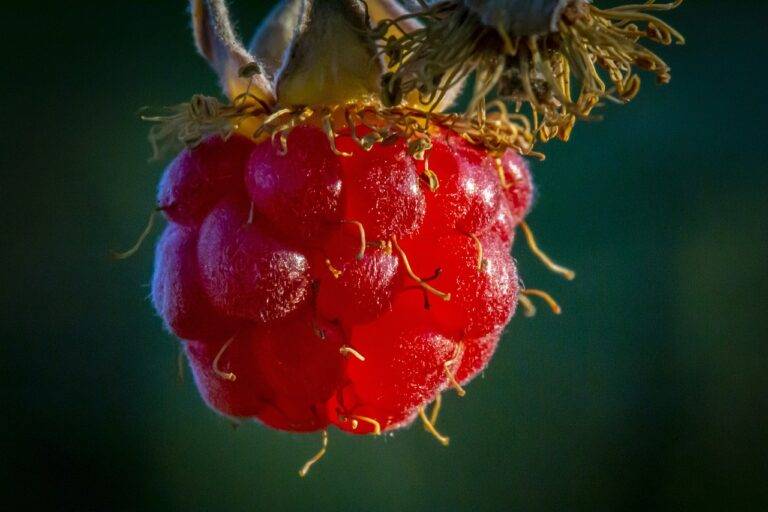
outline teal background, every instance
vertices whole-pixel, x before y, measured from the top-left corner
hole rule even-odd
[[[0,228],[0,486],[3,509],[15,503],[27,510],[448,510],[765,510],[768,505],[768,373],[766,361],[768,229],[765,72],[767,8],[762,1],[690,1],[668,18],[688,36],[688,46],[659,50],[673,67],[673,83],[660,89],[647,80],[637,101],[626,107],[608,107],[605,121],[578,125],[571,143],[546,145],[547,162],[533,165],[540,196],[530,219],[541,244],[559,260],[579,270],[578,280],[569,284],[546,272],[519,242],[515,249],[525,283],[551,291],[565,307],[562,317],[514,318],[486,375],[469,386],[466,398],[448,397],[439,426],[453,441],[444,449],[418,426],[390,437],[354,438],[332,431],[329,455],[302,481],[295,472],[318,448],[319,438],[275,432],[253,424],[234,429],[202,404],[190,380],[176,382],[177,343],[165,334],[147,299],[152,263],[151,243],[129,262],[113,263],[107,249],[129,245],[144,225],[163,164],[148,162],[147,126],[136,118],[140,106],[174,104],[197,92],[216,93],[216,80],[192,47],[184,1],[2,3]],[[243,33],[249,33],[266,10],[267,3],[237,0],[234,11]]]

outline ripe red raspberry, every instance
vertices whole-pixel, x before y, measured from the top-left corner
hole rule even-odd
[[[307,127],[297,127],[291,134],[291,152],[289,158],[281,158],[276,147],[271,144],[259,144],[252,152],[247,165],[246,182],[248,191],[255,208],[275,225],[283,237],[292,240],[308,242],[328,233],[341,218],[342,183],[341,178],[341,162],[332,152],[325,135],[318,130]]]
[[[171,221],[179,224],[193,226],[197,225],[203,220],[210,210],[223,196],[240,187],[244,170],[244,164],[254,145],[244,137],[236,135],[225,141],[218,137],[212,137],[194,149],[184,149],[168,167],[160,183],[157,200],[159,206]]]
[[[279,319],[288,315],[307,299],[310,284],[308,262],[304,255],[270,234],[262,218],[250,218],[248,203],[238,194],[223,199],[210,213],[201,227],[197,250],[202,286],[220,313],[233,317],[262,322]]]
[[[229,337],[234,331],[237,322],[218,313],[200,285],[197,252],[197,230],[170,223],[157,245],[155,263],[156,267],[152,285],[152,298],[156,309],[165,321],[168,329],[183,339],[205,340]]]
[[[448,130],[441,130],[441,137],[433,139],[433,147],[429,154],[429,166],[437,176],[439,185],[433,194],[428,195],[428,215],[425,224],[428,233],[444,233],[451,228],[467,234],[478,234],[484,232],[491,223],[501,201],[501,189],[494,163],[485,150],[469,145],[458,135]]]
[[[515,227],[529,210],[533,187],[524,160],[510,151],[497,158],[446,129],[433,129],[427,167],[437,178],[438,187],[431,191],[424,161],[415,160],[402,137],[363,150],[349,133],[336,137],[334,149],[321,129],[304,125],[290,132],[284,156],[269,140],[257,144],[241,137],[205,139],[197,148],[185,150],[167,169],[160,188],[160,202],[170,222],[158,245],[153,290],[154,304],[170,330],[183,339],[200,394],[212,408],[227,416],[256,419],[274,428],[301,432],[325,429],[330,423],[348,432],[362,434],[403,427],[446,386],[466,383],[485,368],[516,305],[519,288],[515,265],[510,253]]]
[[[415,416],[419,407],[433,400],[436,393],[447,385],[444,366],[451,358],[455,351],[455,342],[431,329],[426,318],[417,314],[417,318],[410,318],[409,311],[397,310],[383,316],[376,321],[352,330],[349,343],[366,356],[364,361],[353,358],[349,360],[346,382],[329,406],[331,418],[337,427],[353,433],[370,433],[379,428],[383,430],[393,429],[409,424]]]
[[[511,150],[507,150],[502,157],[496,161],[498,167],[502,177],[502,186],[512,217],[516,223],[522,220],[528,213],[532,205],[534,196],[534,190],[533,183],[528,165],[524,158],[518,153]]]

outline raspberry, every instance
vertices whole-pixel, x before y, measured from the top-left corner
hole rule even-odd
[[[501,201],[501,192],[493,161],[482,149],[471,146],[457,135],[446,130],[441,130],[441,137],[433,139],[433,147],[429,154],[429,166],[438,178],[439,185],[433,194],[428,195],[428,215],[425,223],[428,232],[445,232],[447,227],[469,234],[482,233],[491,223]]]
[[[323,133],[315,129],[300,126],[291,133],[291,158],[283,158],[272,144],[259,144],[251,154],[246,171],[246,180],[248,191],[256,209],[286,237],[297,240],[303,240],[320,238],[340,220],[341,195],[342,189],[340,161],[332,152]]]
[[[586,8],[586,0],[552,13],[552,5],[522,18],[502,2],[461,2],[454,0],[406,8],[393,0],[376,0],[370,10],[361,2],[282,2],[246,48],[236,35],[225,0],[192,0],[190,10],[196,48],[214,69],[229,100],[200,95],[146,119],[157,123],[149,133],[155,149],[179,142],[193,143],[168,166],[158,189],[158,205],[136,244],[113,257],[124,260],[136,251],[151,230],[158,210],[170,221],[157,247],[151,299],[167,328],[182,339],[201,395],[210,407],[226,416],[257,420],[273,428],[296,432],[322,431],[322,448],[298,472],[302,477],[327,450],[329,425],[353,434],[376,434],[409,425],[417,415],[441,444],[449,441],[434,428],[443,392],[449,385],[462,397],[463,387],[487,366],[519,301],[528,317],[537,311],[531,297],[543,300],[556,315],[561,308],[545,290],[520,288],[516,265],[510,253],[518,226],[531,251],[548,269],[570,280],[576,273],[554,262],[539,248],[526,218],[536,194],[524,154],[534,155],[534,142],[569,138],[576,119],[587,117],[607,91],[594,65],[583,74],[579,91],[570,88],[571,71],[590,61],[610,71],[616,97],[629,101],[641,85],[632,67],[653,67],[660,82],[669,81],[668,66],[623,30],[633,18],[656,43],[683,42],[681,34],[648,13],[657,6],[625,6],[619,15]],[[465,112],[450,111],[471,73],[476,85]],[[533,123],[518,111],[523,103],[533,105]],[[589,49],[579,41],[599,41]]]
[[[411,258],[411,265],[417,275],[429,275],[439,268],[440,272],[430,284],[441,290],[451,291],[450,300],[431,299],[428,303],[433,320],[445,333],[457,338],[483,336],[500,326],[505,325],[514,311],[518,289],[516,269],[507,249],[499,238],[491,233],[480,238],[472,238],[462,234],[454,233],[435,238],[430,238],[402,244]],[[415,309],[419,300],[418,293],[409,292],[402,295]]]
[[[460,365],[456,372],[455,376],[456,380],[462,384],[468,383],[484,369],[490,361],[498,345],[502,333],[502,329],[498,329],[482,337],[468,340],[464,340]]]
[[[257,321],[267,321],[281,318],[293,311],[307,298],[309,286],[308,263],[305,257],[282,242],[270,236],[260,222],[250,221],[246,202],[238,197],[232,196],[223,200],[209,215],[201,227],[198,251],[203,286],[213,303],[221,313],[235,317]]]
[[[235,135],[226,140],[216,136],[210,137],[195,148],[183,150],[168,167],[159,185],[157,203],[171,221],[183,225],[196,226],[203,220],[211,208],[242,181],[244,163],[253,149],[253,143],[244,137]]]
[[[347,372],[347,383],[339,392],[335,400],[331,404],[331,413],[335,425],[344,430],[356,433],[369,433],[378,428],[387,430],[406,425],[412,421],[419,407],[431,401],[439,390],[446,385],[444,366],[454,353],[454,342],[430,329],[424,318],[410,318],[406,310],[392,312],[369,324],[353,329],[349,342],[365,356],[365,361],[350,359]],[[374,419],[375,423],[366,420]]]
[[[349,149],[350,157],[341,159],[344,175],[344,183],[347,199],[346,205],[348,218],[362,222],[370,239],[380,239],[395,235],[399,237],[407,237],[419,231],[424,220],[426,201],[420,186],[415,162],[408,153],[405,142],[400,138],[390,145],[377,144],[369,151],[364,150],[347,137],[339,137],[337,144],[341,148]]]
[[[205,139],[195,150],[185,150],[167,169],[159,195],[170,224],[158,244],[153,291],[154,304],[171,331],[186,341],[186,350],[200,393],[209,406],[227,416],[256,419],[273,428],[301,432],[325,429],[329,424],[358,435],[404,427],[447,386],[459,387],[485,368],[517,303],[518,277],[509,251],[516,227],[531,205],[532,185],[523,160],[509,151],[500,158],[504,171],[502,182],[495,157],[444,128],[433,130],[428,166],[413,157],[402,137],[363,150],[349,133],[336,137],[336,149],[320,129],[302,125],[289,132],[285,156],[268,140],[256,143],[238,137]],[[419,175],[429,169],[438,177],[439,186],[433,191]],[[359,126],[358,138],[371,131]]]
[[[221,315],[216,311],[200,285],[197,255],[197,232],[192,228],[171,224],[164,233],[157,245],[155,271],[152,284],[152,297],[155,307],[166,323],[167,328],[181,338],[200,340],[230,336],[234,331],[236,322]]]
[[[531,208],[534,196],[534,188],[529,168],[527,163],[520,154],[512,150],[507,150],[498,163],[503,177],[503,187],[508,206],[513,219],[517,223],[525,217]]]

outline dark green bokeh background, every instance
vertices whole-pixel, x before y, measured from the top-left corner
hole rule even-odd
[[[183,1],[3,3],[2,127],[0,188],[2,267],[0,278],[0,486],[4,508],[16,500],[27,509],[95,510],[765,510],[768,505],[768,371],[766,365],[768,229],[765,70],[765,4],[755,1],[691,1],[668,17],[690,38],[687,47],[660,50],[674,68],[673,84],[659,89],[648,80],[638,100],[626,108],[609,107],[605,122],[578,125],[572,143],[547,145],[548,162],[534,165],[540,196],[531,218],[543,247],[580,272],[571,285],[542,270],[521,243],[514,250],[527,285],[550,289],[565,305],[562,317],[515,318],[486,376],[470,385],[466,399],[448,398],[440,426],[453,440],[446,450],[417,426],[388,438],[352,438],[333,431],[329,456],[303,481],[295,471],[318,448],[318,437],[283,434],[250,424],[234,430],[202,404],[191,382],[176,383],[177,343],[164,332],[147,299],[152,263],[151,243],[129,262],[110,263],[106,250],[131,243],[146,220],[162,165],[148,162],[147,128],[135,115],[141,106],[172,104],[200,91],[216,93],[216,79],[193,50]],[[250,32],[270,2],[237,0],[235,10],[243,33]]]

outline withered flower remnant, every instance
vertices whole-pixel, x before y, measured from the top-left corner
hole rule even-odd
[[[546,141],[556,137],[567,141],[577,119],[588,118],[602,99],[624,104],[634,98],[640,87],[639,70],[655,74],[659,83],[670,81],[670,66],[643,44],[643,40],[663,45],[685,42],[682,35],[654,14],[679,7],[683,0],[662,4],[651,0],[645,3],[602,9],[585,0],[443,0],[430,3],[421,2],[422,9],[393,20],[384,20],[375,27],[372,34],[379,39],[382,53],[388,57],[389,73],[384,76],[384,98],[398,99],[415,91],[424,105],[432,104],[474,72],[476,80],[468,113],[486,108],[486,101],[496,100],[515,105],[519,111],[524,104],[528,106],[535,130],[541,140]],[[404,20],[417,19],[424,24],[418,29],[391,35],[391,27],[400,28]]]

